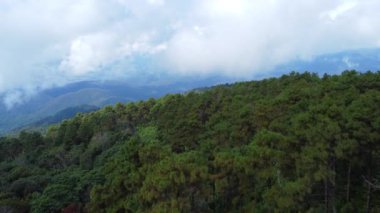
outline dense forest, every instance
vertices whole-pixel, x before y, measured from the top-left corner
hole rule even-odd
[[[341,74],[320,76],[310,73],[293,73],[276,78],[216,86],[208,89],[170,95],[157,99],[105,107],[95,112],[77,115],[73,118],[51,127],[43,134],[36,132],[21,132],[18,137],[4,137],[0,139],[0,212],[380,212],[380,72],[359,73],[355,71],[346,71]]]

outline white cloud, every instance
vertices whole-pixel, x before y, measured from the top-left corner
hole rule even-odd
[[[380,47],[380,12],[380,0],[296,0],[292,1],[270,0],[193,0],[189,1],[159,0],[136,1],[132,0],[50,0],[26,0],[20,1],[2,0],[0,6],[0,94],[8,94],[4,101],[10,106],[31,95],[38,90],[74,80],[106,76],[139,75],[138,69],[131,62],[136,57],[143,56],[149,58],[150,67],[157,67],[157,71],[165,69],[173,75],[219,74],[245,76],[264,73],[278,65],[297,59],[310,59],[317,55],[350,49]],[[104,69],[114,64],[121,66],[117,69]],[[156,69],[145,72],[154,73]]]
[[[163,0],[148,0],[148,4],[149,3],[153,5],[162,5],[166,2]]]
[[[32,95],[32,90],[36,91],[66,82],[69,76],[59,72],[58,67],[61,60],[63,60],[70,47],[71,41],[84,34],[91,33],[101,30],[109,24],[112,24],[119,14],[119,10],[111,3],[94,0],[72,0],[64,1],[54,0],[50,1],[36,0],[13,1],[7,0],[0,2],[0,77],[0,95],[5,93],[4,103],[9,106],[21,102],[27,97]]]
[[[327,12],[327,14],[332,21],[335,21],[339,16],[343,15],[356,7],[358,3],[357,1],[347,1],[349,2],[344,2],[340,5],[334,9],[332,10]]]
[[[112,35],[102,34],[93,34],[95,35],[83,36],[75,39],[71,42],[70,49],[68,56],[61,62],[60,67],[61,70],[70,74],[77,75],[84,75],[90,72],[95,70],[99,67],[110,62],[116,58],[120,53],[120,44],[115,43],[115,40]]]
[[[196,26],[202,25],[201,32],[198,27],[191,29],[191,25],[182,28],[174,33],[170,40],[166,54],[169,67],[173,70],[179,70],[185,73],[200,73],[219,72],[230,75],[248,75],[268,71],[277,65],[298,59],[309,59],[317,55],[351,49],[376,47],[380,33],[380,26],[377,21],[380,16],[373,8],[380,8],[380,2],[372,0],[356,1],[334,1],[322,0],[296,1],[286,2],[278,0],[261,0],[251,1],[245,0],[233,1],[225,0],[221,1],[211,0],[202,2],[197,14],[187,21]]]
[[[23,99],[23,93],[22,93],[19,91],[14,91],[16,92],[11,92],[7,93],[4,99],[4,103],[7,108],[10,109],[13,105],[21,103]]]
[[[359,65],[359,64],[354,62],[348,57],[344,57],[342,60],[342,62],[348,67],[346,68],[353,69],[354,69],[358,67]]]
[[[249,1],[241,0],[212,0],[208,1],[203,2],[205,11],[209,14],[213,16],[240,16],[248,12]]]
[[[80,76],[82,76],[92,72],[104,72],[103,68],[116,61],[122,60],[135,54],[156,54],[163,51],[167,48],[166,43],[153,45],[151,41],[152,33],[145,33],[134,38],[130,38],[127,36],[122,36],[123,32],[116,33],[114,32],[91,34],[87,36],[82,36],[72,41],[69,53],[65,59],[60,63],[60,70],[69,74]]]

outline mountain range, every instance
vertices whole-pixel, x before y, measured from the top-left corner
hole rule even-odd
[[[140,82],[142,80],[128,81],[82,81],[69,84],[61,87],[45,90],[24,103],[15,106],[11,109],[7,109],[3,104],[0,104],[0,135],[12,131],[17,131],[23,128],[33,127],[37,124],[48,124],[57,123],[66,118],[72,117],[78,112],[88,112],[88,109],[95,109],[120,102],[124,103],[129,102],[143,100],[150,98],[157,98],[169,93],[181,93],[198,88],[211,86],[220,83],[230,83],[243,79],[235,77],[227,77],[220,75],[216,75],[211,77],[184,77],[174,80],[167,76],[166,82],[145,84]],[[314,57],[312,60],[297,60],[277,67],[272,70],[268,71],[266,75],[256,76],[256,78],[263,78],[268,77],[267,75],[278,76],[290,71],[308,71],[317,73],[321,75],[325,73],[339,73],[344,70],[357,70],[362,72],[370,70],[375,71],[379,70],[380,64],[380,49],[376,48],[372,49],[364,49],[341,52]]]
[[[26,128],[37,126],[44,124],[46,125],[59,122],[74,115],[79,112],[87,112],[92,111],[107,105],[111,105],[118,102],[125,103],[135,101],[145,100],[151,98],[157,98],[168,93],[180,93],[185,92],[194,88],[207,86],[215,84],[224,80],[216,77],[199,80],[182,81],[173,83],[150,85],[134,85],[125,81],[83,81],[70,84],[58,88],[50,89],[41,92],[29,100],[8,110],[4,105],[0,104],[0,135],[5,133],[17,131]]]
[[[314,73],[292,73],[276,78],[220,85],[179,94],[170,94],[160,98],[105,107],[94,112],[77,115],[49,128],[44,133],[24,131],[14,137],[0,137],[0,212],[203,212],[380,212],[380,194],[378,190],[380,177],[380,72],[361,73],[353,71],[346,71],[341,74],[319,76]]]

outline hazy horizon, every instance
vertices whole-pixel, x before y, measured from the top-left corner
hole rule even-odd
[[[251,79],[273,75],[298,69],[317,71],[326,56],[327,63],[340,63],[344,65],[335,69],[361,68],[357,62],[346,56],[336,59],[330,58],[331,54],[368,49],[379,50],[380,44],[379,1],[371,0],[295,1],[287,2],[276,0],[267,1],[261,0],[197,0],[182,2],[167,0],[147,0],[143,1],[121,0],[102,1],[98,0],[54,0],[50,1],[34,0],[13,1],[5,0],[0,3],[0,97],[6,106],[11,107],[47,88],[52,88],[74,82],[90,80],[123,80],[133,82],[171,81],[189,78],[206,78],[212,76],[241,79]],[[370,62],[374,64],[380,61],[380,51],[367,54],[374,59]],[[332,67],[324,72],[333,72]]]

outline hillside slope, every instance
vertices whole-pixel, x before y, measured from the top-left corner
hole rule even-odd
[[[24,126],[28,126],[32,124],[48,117],[53,116],[63,110],[78,107],[85,105],[89,105],[101,108],[107,105],[115,104],[119,102],[124,103],[135,101],[144,100],[151,98],[157,98],[169,93],[175,93],[184,92],[190,89],[207,85],[213,85],[221,79],[216,78],[209,78],[207,79],[196,80],[192,79],[186,81],[182,79],[177,83],[150,85],[134,85],[133,83],[122,81],[106,81],[102,82],[96,81],[87,81],[79,82],[52,89],[46,90],[41,92],[24,103],[16,105],[12,109],[7,109],[4,105],[0,103],[0,135],[4,134],[10,131]],[[226,81],[228,79],[222,79]]]
[[[74,118],[76,114],[81,113],[87,113],[99,110],[99,108],[95,106],[87,105],[79,105],[81,106],[69,107],[64,109],[51,116],[49,116],[35,122],[17,128],[12,130],[7,133],[10,136],[14,135],[18,135],[21,131],[37,131],[43,133],[47,131],[47,129],[50,125],[57,124],[61,122],[66,119]]]
[[[0,138],[0,208],[7,210],[39,212],[146,212],[344,212],[380,212],[380,204],[380,134],[380,73],[359,73],[351,71],[337,76],[292,73],[276,78],[218,86],[184,94],[168,95],[163,98],[106,107],[98,111],[87,114],[81,114],[56,126],[50,128],[46,135],[22,132],[18,138]]]

